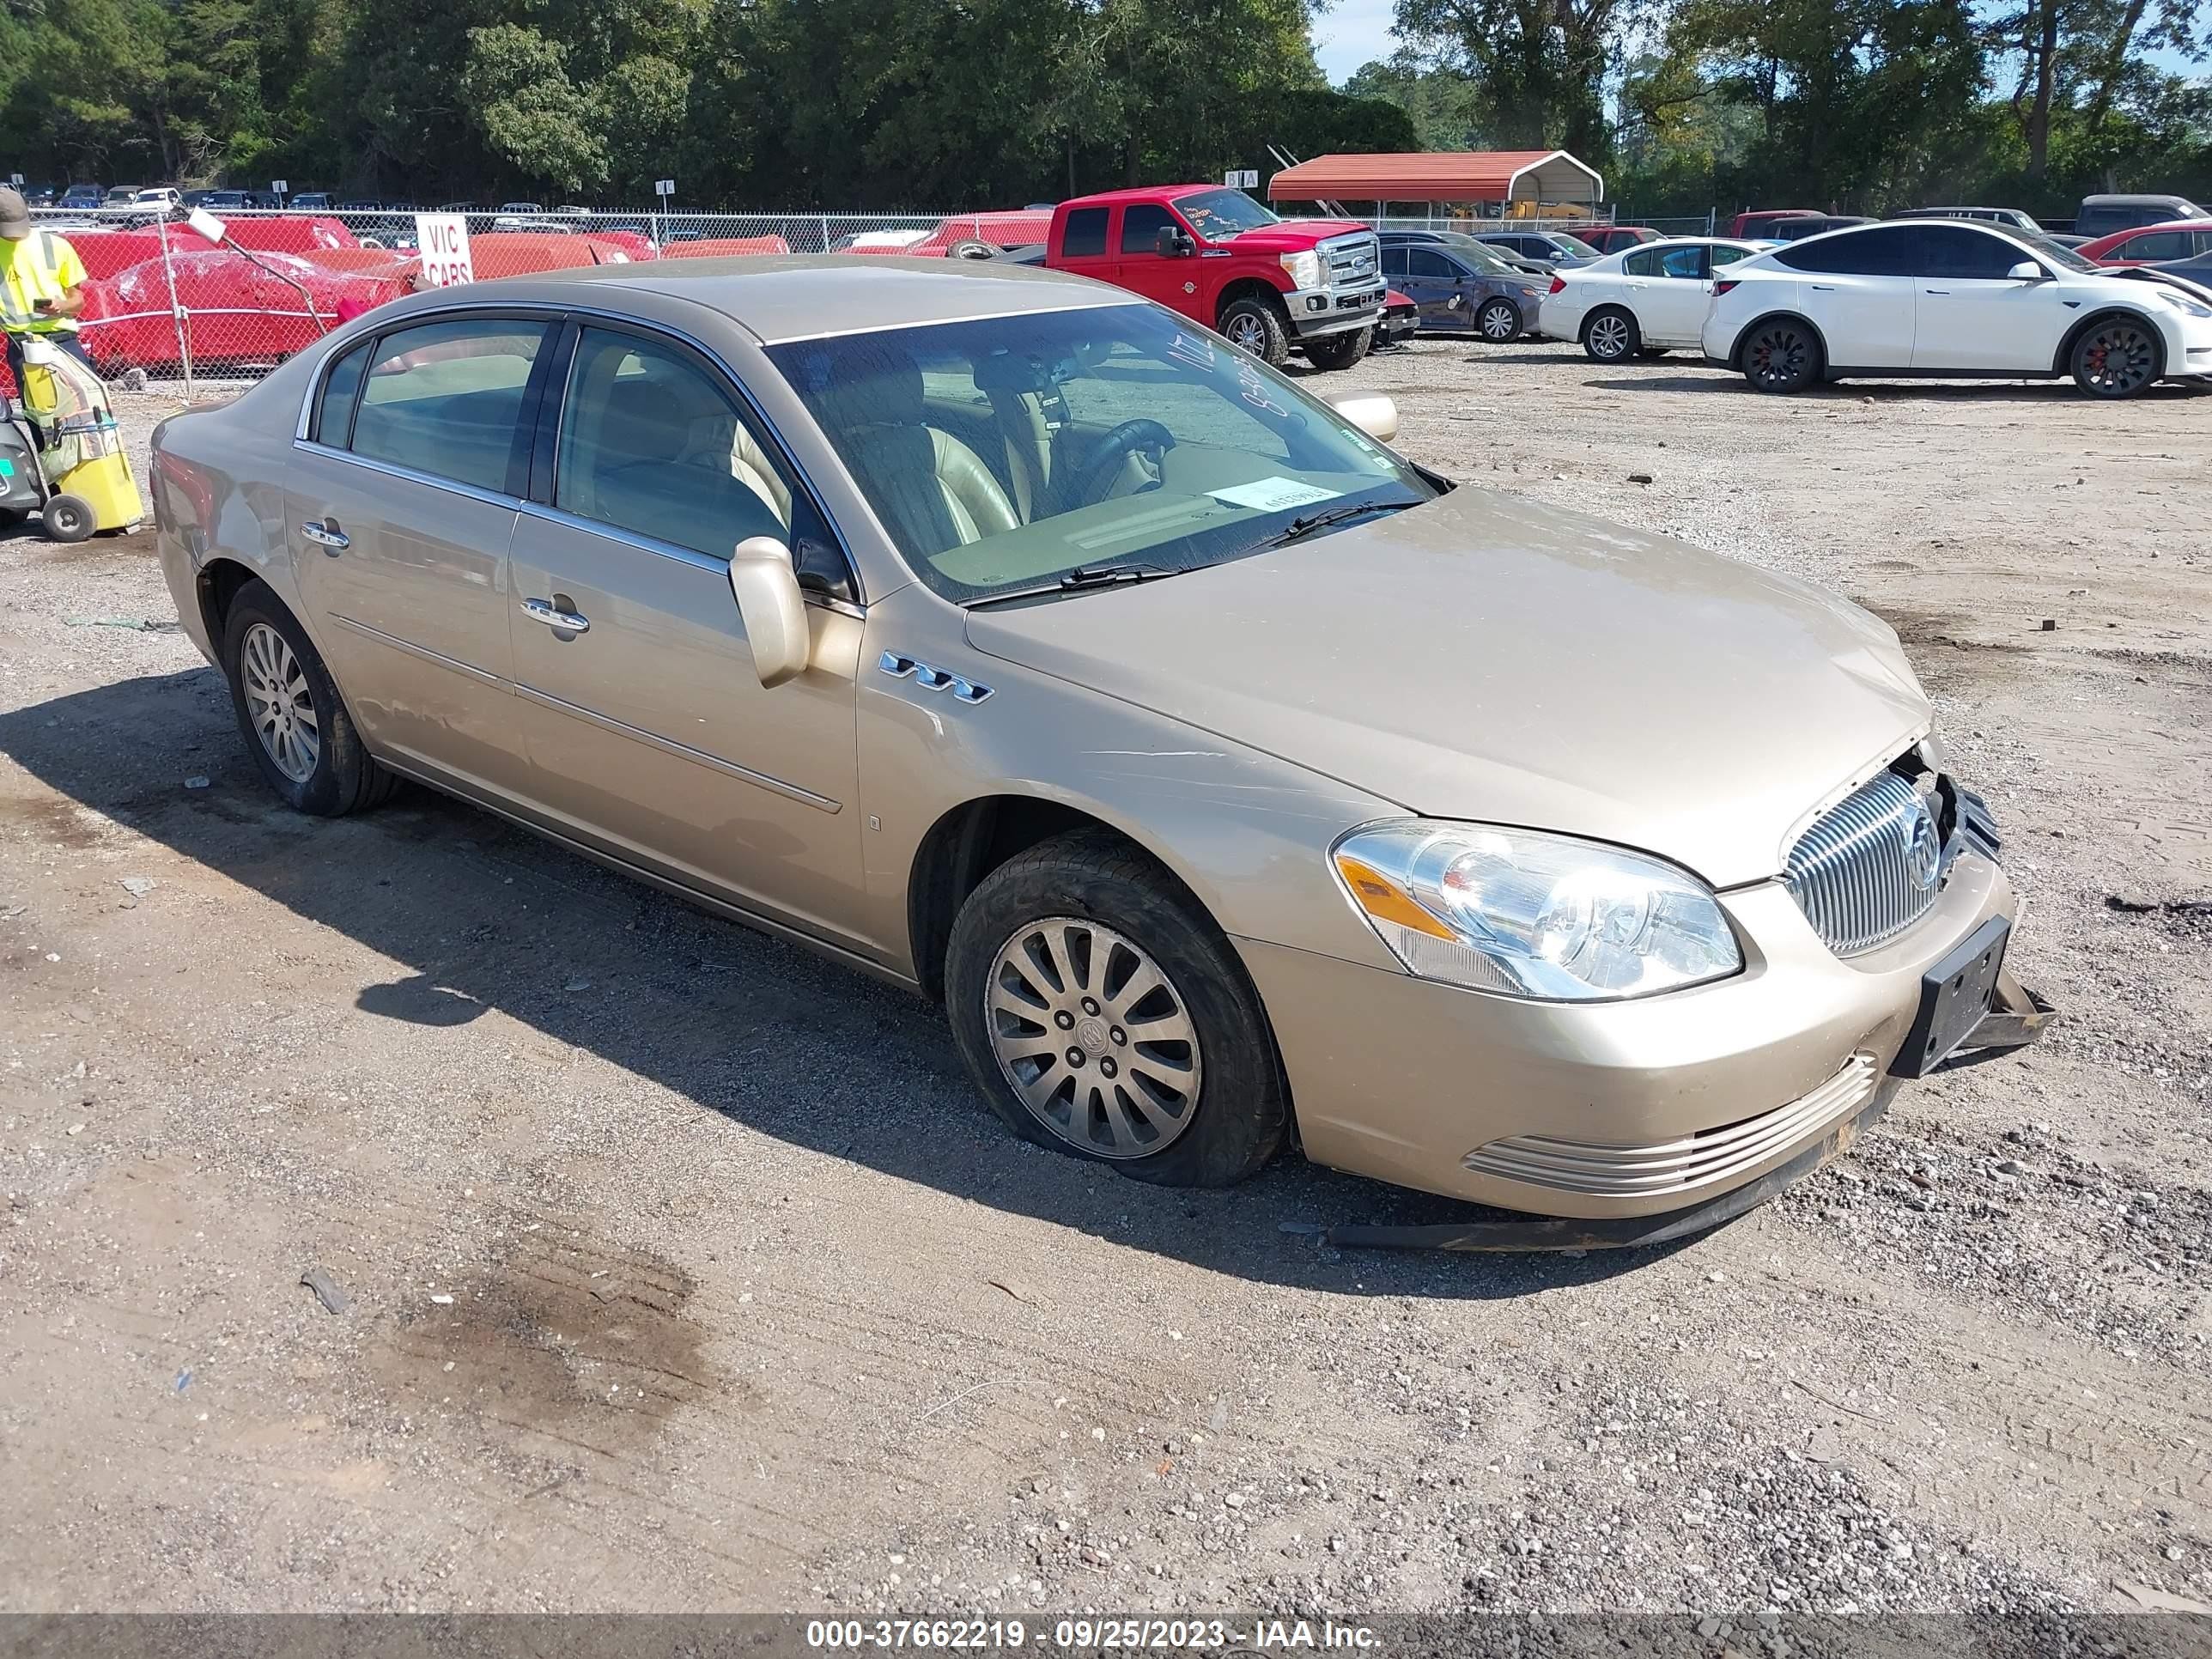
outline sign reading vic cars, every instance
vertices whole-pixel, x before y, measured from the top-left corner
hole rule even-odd
[[[454,213],[417,213],[417,246],[421,258],[421,283],[427,289],[469,283],[474,280],[469,235],[465,215]]]

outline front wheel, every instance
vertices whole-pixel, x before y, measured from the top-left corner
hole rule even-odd
[[[1523,327],[1523,318],[1519,309],[1510,300],[1492,299],[1479,308],[1476,319],[1477,331],[1486,341],[1494,343],[1509,343],[1519,336]]]
[[[265,779],[278,795],[296,810],[316,816],[336,817],[378,804],[389,796],[397,781],[367,752],[322,659],[294,617],[265,584],[256,579],[240,587],[226,614],[222,656],[240,728]]]
[[[1608,307],[1594,313],[1585,325],[1583,342],[1587,356],[1601,364],[1615,364],[1638,354],[1642,348],[1639,326],[1632,314],[1619,307]]]
[[[1278,302],[1249,295],[1233,301],[1222,311],[1218,331],[1231,343],[1273,368],[1281,368],[1287,362],[1291,350],[1287,325]]]
[[[2093,323],[2076,343],[2071,356],[2071,373],[2078,387],[2087,395],[2101,399],[2118,399],[2137,396],[2163,374],[2163,346],[2149,326],[2132,319],[2115,317]]]
[[[1304,346],[1306,356],[1316,368],[1323,370],[1348,369],[1362,361],[1368,353],[1374,338],[1375,330],[1370,326],[1312,341]]]
[[[993,871],[967,900],[955,922],[946,958],[945,989],[951,1028],[970,1074],[1000,1117],[1019,1135],[1039,1145],[1110,1164],[1133,1177],[1170,1186],[1232,1185],[1262,1169],[1284,1143],[1291,1120],[1287,1089],[1259,994],[1223,933],[1164,869],[1127,843],[1102,832],[1078,832],[1039,844]]]
[[[1821,369],[1819,343],[1806,326],[1786,319],[1760,324],[1744,349],[1741,362],[1746,380],[1754,390],[1784,394],[1798,391],[1818,380]]]

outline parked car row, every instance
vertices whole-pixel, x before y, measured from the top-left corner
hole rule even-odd
[[[1547,337],[1581,343],[1591,360],[1613,364],[1645,351],[1698,347],[1709,362],[1741,372],[1757,390],[1784,393],[1843,377],[2071,378],[2086,394],[2107,399],[2136,396],[2164,379],[2212,379],[2212,286],[2171,266],[2106,267],[2054,240],[2000,222],[1914,218],[1845,227],[1785,244],[1674,238],[1554,274],[1537,325]]]

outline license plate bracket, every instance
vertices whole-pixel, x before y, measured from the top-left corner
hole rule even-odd
[[[1989,1013],[2008,943],[2009,919],[1993,915],[1923,974],[1919,1002],[1913,1024],[1890,1070],[1905,1078],[1923,1078],[1941,1066]]]

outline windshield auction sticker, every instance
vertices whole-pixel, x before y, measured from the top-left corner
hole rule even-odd
[[[1206,492],[1215,499],[1233,506],[1244,507],[1259,512],[1274,512],[1335,498],[1344,493],[1279,475],[1255,482]]]

